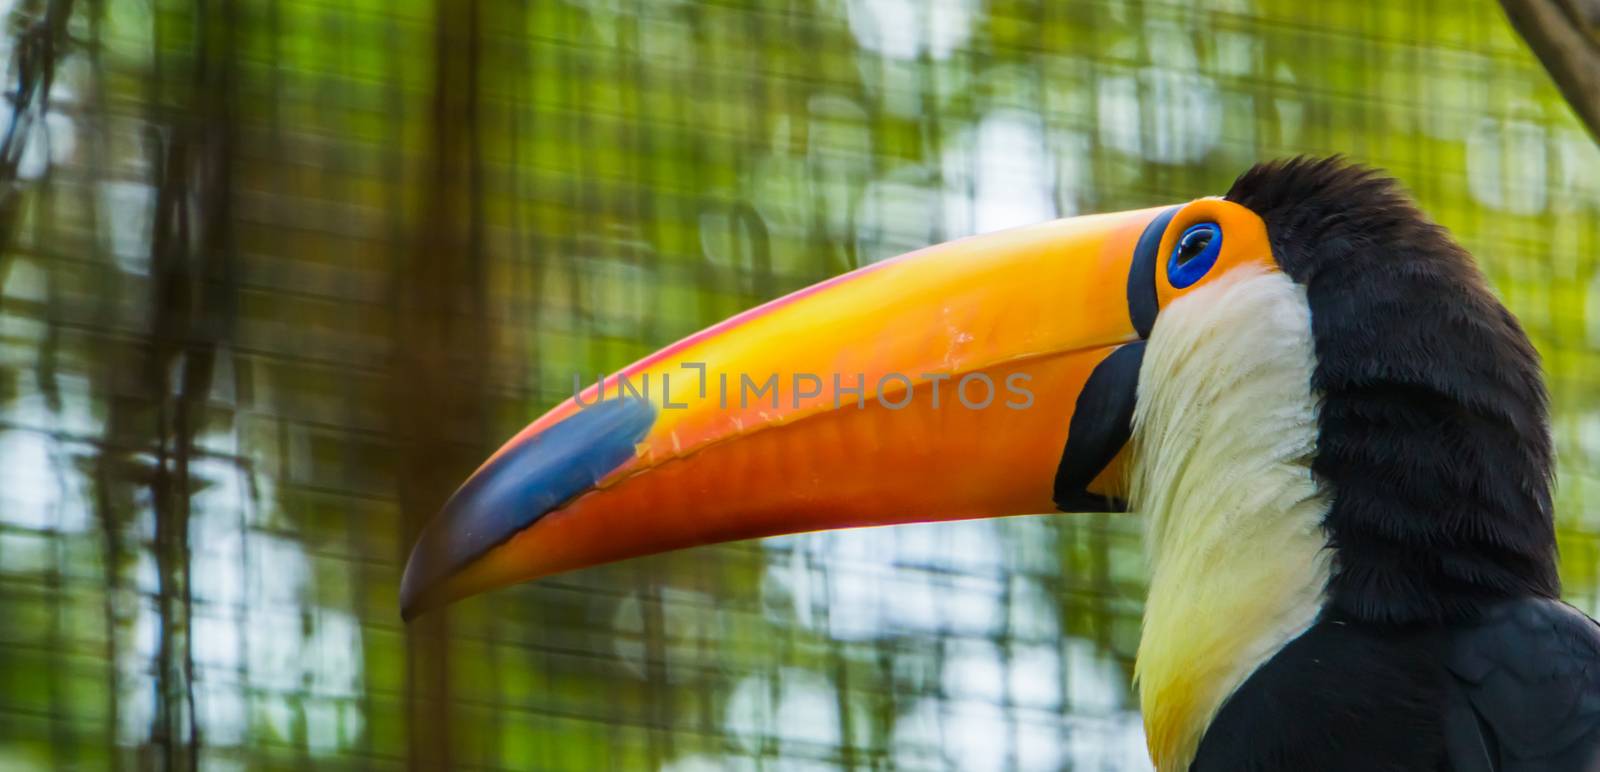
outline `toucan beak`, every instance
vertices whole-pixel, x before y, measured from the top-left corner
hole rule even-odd
[[[400,601],[406,617],[488,589],[606,562],[711,543],[821,529],[1051,512],[1117,509],[1120,457],[1127,438],[1142,345],[1155,304],[1153,280],[1135,254],[1155,251],[1173,208],[1066,219],[947,243],[881,262],[791,294],[684,339],[600,382],[545,414],[504,445],[465,482],[421,533],[405,570]]]

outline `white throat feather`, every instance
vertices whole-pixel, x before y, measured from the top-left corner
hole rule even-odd
[[[1129,508],[1145,519],[1150,582],[1136,670],[1149,747],[1161,772],[1188,769],[1205,729],[1226,699],[1257,668],[1312,624],[1321,607],[1332,561],[1322,523],[1330,502],[1309,471],[1317,435],[1317,403],[1310,386],[1314,355],[1309,309],[1303,289],[1280,272],[1241,267],[1186,294],[1163,308],[1151,332],[1141,368],[1134,422]]]

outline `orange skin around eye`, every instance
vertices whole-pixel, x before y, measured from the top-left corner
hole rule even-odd
[[[1279,270],[1271,251],[1264,221],[1250,209],[1222,199],[1208,198],[1194,201],[1182,207],[1169,224],[1163,236],[1159,251],[1156,286],[1159,305],[1164,308],[1173,300],[1224,275],[1236,267],[1253,264],[1272,271]],[[1185,288],[1174,288],[1168,276],[1169,258],[1182,234],[1192,225],[1213,221],[1220,227],[1222,242],[1216,263],[1202,278]]]

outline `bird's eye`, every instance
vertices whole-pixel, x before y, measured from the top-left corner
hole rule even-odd
[[[1188,287],[1204,276],[1215,263],[1220,252],[1222,236],[1219,226],[1214,223],[1202,223],[1191,226],[1182,233],[1170,258],[1167,273],[1170,284],[1177,289]]]

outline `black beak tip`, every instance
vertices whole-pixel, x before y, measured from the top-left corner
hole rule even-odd
[[[655,420],[655,409],[649,402],[632,398],[613,398],[584,408],[528,441],[508,447],[469,478],[419,534],[402,577],[399,599],[402,619],[408,621],[453,599],[441,590],[453,576],[558,506],[592,488],[597,481],[635,455],[635,444],[643,438]]]
[[[418,552],[423,544],[419,541],[406,564],[401,583],[399,595],[400,614],[402,621],[408,624],[428,609],[422,602],[425,586],[433,584],[422,579],[423,570],[419,567],[425,560],[419,560]]]
[[[461,560],[450,551],[452,544],[447,535],[449,518],[441,516],[448,513],[448,506],[445,512],[428,523],[421,531],[406,562],[400,584],[398,599],[402,621],[408,622],[447,603],[451,598],[440,596],[449,578],[461,568]]]

